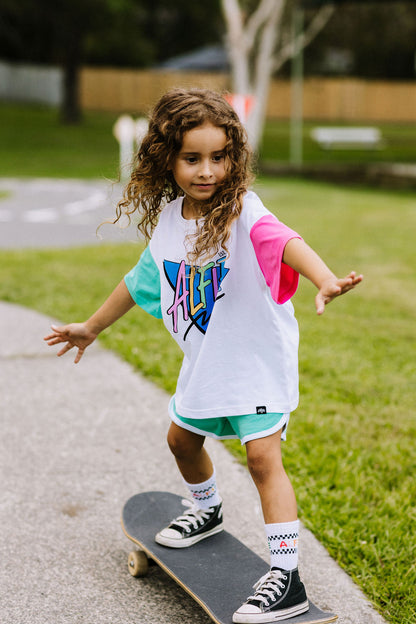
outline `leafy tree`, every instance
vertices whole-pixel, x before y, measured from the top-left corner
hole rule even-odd
[[[230,52],[234,89],[238,93],[253,93],[257,95],[257,108],[250,122],[250,135],[255,146],[260,135],[270,75],[287,67],[286,60],[292,56],[297,45],[309,47],[305,59],[305,72],[312,73],[322,66],[322,59],[328,49],[352,49],[354,60],[350,73],[365,77],[413,78],[415,65],[414,44],[416,37],[416,4],[414,0],[332,0],[315,0],[302,0],[303,4],[309,3],[312,8],[306,12],[305,31],[295,46],[291,36],[290,26],[293,5],[301,0],[211,0],[205,3],[189,0],[52,0],[0,0],[0,57],[11,60],[58,64],[65,69],[65,96],[61,114],[64,121],[73,122],[80,118],[78,99],[78,75],[80,65],[86,63],[118,66],[147,67],[206,44],[221,41],[225,33]]]
[[[80,66],[84,63],[145,67],[208,42],[217,42],[221,35],[222,23],[218,0],[212,0],[208,3],[198,3],[188,0],[177,0],[173,3],[168,0],[70,0],[2,0],[0,8],[0,57],[13,60],[58,64],[64,68],[64,99],[61,111],[62,120],[67,123],[76,123],[81,117],[78,95],[78,79]]]
[[[84,58],[84,48],[87,35],[94,28],[100,28],[108,12],[108,6],[99,0],[43,0],[38,3],[31,0],[21,0],[17,3],[12,0],[3,0],[0,23],[0,53],[7,58],[15,60],[25,60],[61,64],[64,70],[64,99],[61,112],[62,120],[68,123],[78,122],[81,116],[78,98],[78,70]]]
[[[349,72],[351,75],[369,78],[414,79],[415,73],[416,11],[416,3],[408,1],[400,2],[389,1],[377,2],[372,1],[360,2],[351,0],[340,4],[329,25],[311,45],[305,58],[305,74],[314,74],[322,65],[322,60],[327,50],[335,51],[340,49],[349,50],[353,59]]]
[[[222,38],[224,29],[222,21],[219,0],[212,0],[208,3],[195,2],[188,0],[140,0],[120,0],[124,4],[123,11],[120,7],[113,11],[111,27],[106,30],[90,34],[86,48],[86,59],[88,63],[122,66],[143,67],[153,65],[173,56],[182,54],[205,44],[216,43]]]

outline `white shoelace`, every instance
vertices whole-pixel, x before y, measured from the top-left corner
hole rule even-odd
[[[208,519],[213,510],[213,507],[206,510],[198,508],[197,503],[193,502],[183,499],[182,503],[184,506],[189,508],[185,513],[177,518],[171,523],[185,529],[186,533],[191,531],[190,524],[195,529],[197,529],[199,525],[203,524],[204,520]]]
[[[255,594],[247,599],[247,602],[254,600],[264,603],[267,607],[269,604],[269,599],[274,600],[276,595],[281,596],[282,594],[281,589],[285,589],[285,585],[279,580],[288,578],[279,570],[272,570],[259,579],[259,580],[253,587],[255,591]]]

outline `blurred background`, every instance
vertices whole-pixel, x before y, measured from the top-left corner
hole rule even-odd
[[[403,166],[416,163],[416,3],[411,1],[309,0],[231,0],[212,0],[208,3],[196,3],[191,0],[59,0],[3,0],[0,9],[0,175],[40,175],[72,177],[116,176],[118,159],[117,145],[112,129],[119,114],[146,115],[159,96],[171,86],[202,86],[244,96],[243,106],[250,139],[264,171],[290,173],[293,169],[305,175],[394,184],[413,185],[412,168]],[[338,128],[359,129],[354,132],[335,132]],[[323,133],[321,128],[330,126],[333,132]],[[66,155],[58,152],[59,145],[66,148]]]

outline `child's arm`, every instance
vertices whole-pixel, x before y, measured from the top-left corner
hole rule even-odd
[[[135,304],[127,288],[123,279],[104,303],[88,320],[83,323],[74,323],[59,327],[52,325],[53,332],[43,339],[47,342],[49,346],[55,345],[63,342],[67,344],[56,355],[61,356],[74,347],[78,348],[77,354],[75,358],[75,363],[79,362],[86,348],[95,340],[99,333],[112,324],[132,308]]]
[[[334,275],[319,256],[303,240],[296,238],[292,238],[286,245],[283,256],[283,261],[299,273],[310,280],[318,289],[319,291],[315,299],[316,310],[319,315],[323,313],[326,305],[336,297],[345,293],[352,289],[363,280],[363,275],[357,276],[355,272],[352,272],[344,278],[340,279]]]

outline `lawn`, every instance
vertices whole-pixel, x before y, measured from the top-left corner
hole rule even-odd
[[[22,106],[0,103],[0,175],[11,176],[87,178],[113,178],[117,175],[118,159],[118,144],[112,133],[112,128],[117,115],[94,113],[85,113],[82,125],[61,125],[56,109],[39,106]]]
[[[285,463],[297,493],[300,517],[358,584],[386,619],[396,624],[413,624],[416,620],[415,590],[416,582],[416,482],[414,476],[415,458],[416,348],[416,249],[413,238],[416,227],[416,196],[405,192],[384,192],[294,180],[259,179],[257,189],[267,206],[290,226],[299,231],[340,276],[354,269],[364,274],[365,282],[352,293],[332,303],[321,318],[314,313],[314,288],[303,279],[294,301],[301,332],[300,360],[301,402],[291,420],[287,442],[284,446]],[[125,272],[136,262],[141,245],[127,244],[59,250],[0,251],[0,299],[25,305],[64,320],[81,320],[93,312]],[[173,393],[181,356],[162,324],[137,308],[101,335],[102,344],[116,351],[162,388]],[[239,444],[227,444],[236,455],[240,450]]]
[[[32,176],[89,178],[93,177],[114,179],[117,175],[118,163],[118,145],[112,133],[113,126],[117,118],[117,114],[85,112],[82,125],[63,126],[55,109],[38,106],[20,106],[0,103],[0,171],[2,176]],[[303,146],[305,163],[329,163],[406,162],[416,162],[416,124],[403,125],[383,124],[378,125],[382,131],[386,146],[380,150],[322,150],[308,136],[315,123],[305,121]],[[260,159],[269,162],[287,162],[289,158],[290,132],[289,122],[268,121],[260,154]]]
[[[308,164],[346,164],[394,162],[416,162],[416,124],[370,123],[363,123],[347,124],[343,122],[332,122],[328,123],[322,122],[305,121],[303,127],[303,154],[304,162]],[[315,126],[375,126],[381,130],[383,139],[383,147],[379,149],[344,149],[326,150],[319,147],[310,137],[310,132]],[[268,121],[261,148],[261,159],[268,162],[276,161],[283,162],[288,160],[290,151],[289,126],[286,121]]]

